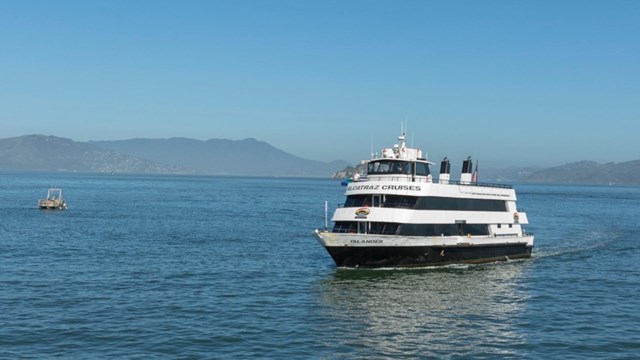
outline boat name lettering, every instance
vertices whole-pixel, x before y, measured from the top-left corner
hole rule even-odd
[[[420,186],[408,185],[383,185],[381,190],[396,190],[415,191],[419,191],[421,190]]]
[[[352,244],[382,244],[383,242],[383,240],[379,240],[363,239],[364,240],[356,239],[351,239],[350,242]]]
[[[347,189],[348,191],[367,190],[394,190],[415,191],[420,191],[421,187],[417,185],[359,185],[349,185]]]
[[[349,185],[347,189],[347,190],[351,191],[360,190],[378,190],[380,186],[381,185]]]

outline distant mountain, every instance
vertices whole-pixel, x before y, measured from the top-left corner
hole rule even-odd
[[[146,159],[159,163],[176,166],[184,166],[195,170],[200,173],[223,175],[278,176],[328,177],[332,173],[348,165],[345,161],[323,162],[303,159],[278,149],[265,142],[250,138],[237,141],[222,139],[212,139],[205,141],[183,138],[171,138],[169,139],[137,139],[114,141],[95,141],[89,142],[103,149]]]
[[[155,162],[102,149],[89,143],[75,142],[71,139],[41,135],[28,135],[19,137],[0,139],[0,170],[37,171],[102,172],[151,173],[188,173],[193,171],[180,167],[163,165]]]
[[[509,184],[515,183],[528,182],[531,175],[545,169],[541,167],[508,167],[499,169],[493,168],[481,168],[479,171],[479,181],[494,182],[501,183],[499,182],[511,183]]]
[[[164,173],[263,176],[290,176],[327,177],[337,170],[346,166],[347,162],[337,161],[328,163],[302,159],[278,149],[265,142],[249,139],[238,141],[215,139],[204,141],[182,138],[160,139],[138,139],[115,141],[76,142],[70,139],[41,135],[27,135],[19,137],[0,139],[0,170],[39,171],[109,172],[130,173]]]
[[[76,142],[70,139],[43,135],[27,135],[19,137],[0,139],[0,171],[54,171],[87,172],[153,173],[231,175],[258,176],[286,176],[329,177],[341,178],[351,176],[357,169],[344,161],[324,162],[303,159],[278,149],[267,143],[252,138],[236,141],[220,139],[213,139],[205,141],[183,138],[157,139],[138,139],[111,141]],[[621,163],[599,163],[592,161],[582,161],[549,168],[527,167],[499,169],[479,168],[479,182],[579,184],[628,185],[640,185],[640,159]],[[452,174],[452,179],[460,175]]]
[[[584,184],[623,185],[636,185],[640,184],[640,160],[618,163],[608,163],[602,164],[591,161],[583,161],[550,168],[539,171],[532,174],[527,178],[527,182],[544,183],[561,183]]]

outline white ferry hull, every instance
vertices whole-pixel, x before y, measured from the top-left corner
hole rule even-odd
[[[480,236],[476,237],[457,236],[439,237],[422,237],[334,233],[316,230],[315,235],[318,240],[326,249],[338,267],[411,267],[438,266],[459,263],[477,263],[501,261],[512,259],[530,258],[533,246],[533,236],[493,237]]]

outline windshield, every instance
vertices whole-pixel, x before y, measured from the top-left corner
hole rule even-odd
[[[415,175],[425,176],[429,175],[429,171],[428,164],[419,162],[411,162],[396,160],[379,160],[368,163],[367,172],[369,175],[376,174],[405,174],[410,175],[415,173]]]

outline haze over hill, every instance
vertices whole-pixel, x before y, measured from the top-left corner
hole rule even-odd
[[[258,140],[248,139],[238,141],[215,139],[204,141],[182,138],[158,139],[136,139],[116,141],[104,141],[76,142],[70,139],[40,135],[28,135],[19,137],[0,139],[0,170],[43,171],[121,172],[132,173],[186,173],[219,175],[327,177],[347,165],[343,160],[327,163],[299,158]]]
[[[276,148],[265,142],[250,138],[242,140],[212,139],[204,141],[185,138],[172,138],[168,139],[135,139],[115,141],[94,141],[90,143],[102,148],[120,153],[147,159],[159,163],[175,166],[184,166],[205,174],[230,175],[272,176],[300,176],[325,177],[347,165],[345,161],[322,162],[318,161],[303,159]]]
[[[222,139],[212,139],[205,141],[183,138],[155,139],[136,139],[113,141],[76,142],[70,139],[43,135],[28,135],[19,137],[0,139],[0,171],[45,171],[186,174],[255,176],[289,176],[312,177],[347,177],[356,169],[344,161],[324,162],[303,159],[278,149],[265,142],[250,138],[237,141]],[[481,182],[581,184],[640,185],[640,160],[619,163],[599,163],[592,161],[582,161],[549,168],[531,167],[504,168],[500,169],[480,168],[479,177]],[[437,179],[437,167],[432,167],[433,176]],[[452,178],[456,177],[454,164]]]
[[[181,167],[164,165],[144,159],[126,155],[103,149],[88,143],[76,142],[69,139],[52,136],[38,135],[28,135],[19,137],[0,139],[0,170],[7,171],[55,171],[78,172],[113,172],[136,173],[191,173],[194,171]]]
[[[631,161],[616,163],[611,162],[602,164],[592,161],[582,161],[542,170],[534,173],[529,176],[528,182],[545,183],[563,183],[586,184],[623,185],[635,185],[640,184],[640,159]]]

